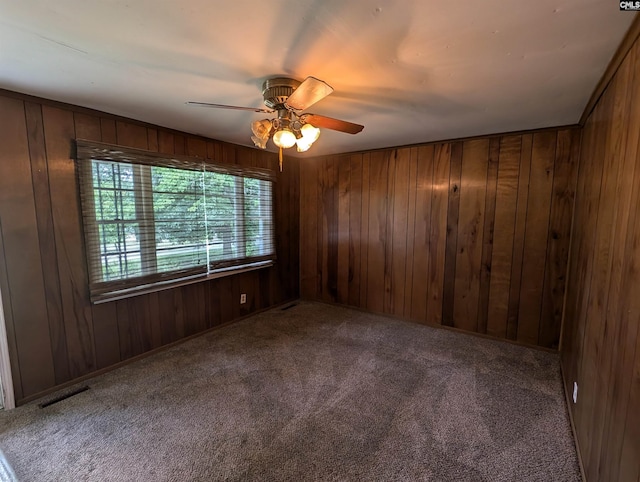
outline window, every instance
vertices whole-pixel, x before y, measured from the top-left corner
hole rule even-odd
[[[167,157],[155,153],[77,140],[77,161],[92,301],[99,302],[154,290],[191,279],[204,278],[232,270],[253,268],[269,264],[275,259],[272,207],[272,172],[262,169],[215,165],[180,156]]]

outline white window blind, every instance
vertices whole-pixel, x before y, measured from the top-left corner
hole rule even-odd
[[[270,264],[275,258],[272,195],[273,172],[263,169],[213,164],[182,156],[166,156],[156,153],[93,142],[77,140],[77,163],[90,285],[91,301],[98,302],[162,288],[187,280],[203,278],[219,273]]]

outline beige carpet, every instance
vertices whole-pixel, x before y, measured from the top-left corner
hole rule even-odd
[[[89,381],[89,390],[42,409],[35,403],[0,414],[0,446],[20,481],[182,481],[235,480],[288,481],[318,480],[537,481],[579,481],[580,477],[561,385],[557,355],[322,304],[303,302],[287,310],[275,309],[213,332]]]

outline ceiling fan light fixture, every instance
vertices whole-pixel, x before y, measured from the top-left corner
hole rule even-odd
[[[282,128],[276,132],[273,136],[273,141],[276,146],[282,148],[288,148],[293,147],[296,143],[296,137],[294,133],[288,128]]]

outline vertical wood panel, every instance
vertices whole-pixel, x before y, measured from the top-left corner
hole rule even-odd
[[[410,156],[410,148],[404,148],[396,150],[395,160],[393,196],[389,195],[392,202],[393,217],[389,224],[391,228],[390,233],[391,240],[388,252],[388,257],[391,261],[390,272],[390,302],[388,312],[397,316],[404,316],[407,249],[407,231],[409,192]]]
[[[48,317],[56,384],[62,383],[70,379],[67,352],[67,347],[60,289],[58,280],[59,274],[58,270],[49,185],[49,179],[44,136],[44,130],[41,105],[29,102],[25,102],[25,114],[28,136],[34,199],[37,216],[38,233]]]
[[[348,302],[349,292],[349,267],[350,263],[349,248],[349,234],[350,214],[349,197],[350,191],[349,187],[350,181],[350,157],[340,157],[337,162],[338,178],[338,207],[337,212],[338,218],[336,235],[337,239],[337,294],[336,301],[345,304]]]
[[[201,282],[184,286],[180,288],[184,305],[184,331],[186,336],[190,336],[206,329],[205,302],[204,286]],[[239,316],[239,292],[234,292],[230,298],[227,298],[227,303],[231,305],[238,312],[232,314],[232,319]]]
[[[559,344],[560,330],[565,288],[565,280],[568,256],[571,225],[575,193],[575,186],[577,174],[577,160],[580,137],[578,130],[564,130],[558,132],[554,172],[552,200],[548,244],[546,252],[548,256],[545,272],[541,318],[539,333],[539,341],[541,345],[557,348]]]
[[[103,142],[112,143],[117,143],[116,123],[114,119],[100,118],[101,126],[101,133]]]
[[[386,313],[392,313],[392,292],[393,248],[394,210],[393,201],[395,198],[395,188],[396,168],[397,150],[382,153],[386,169],[386,191],[384,195],[384,210],[380,214],[381,231],[380,232],[380,240],[383,246],[384,253],[382,258],[383,272],[383,302],[382,311]]]
[[[598,261],[603,253],[595,247],[603,235],[597,231],[598,226],[606,225],[607,220],[599,219],[599,215],[610,207],[605,204],[607,193],[603,193],[603,181],[606,175],[605,171],[608,129],[598,128],[599,124],[605,126],[611,121],[615,92],[610,90],[614,95],[610,95],[603,100],[594,111],[596,127],[593,133],[594,141],[592,164],[595,175],[588,179],[585,200],[588,219],[583,221],[586,225],[586,232],[583,256],[584,270],[581,274],[581,294],[578,300],[578,321],[581,355],[576,361],[576,377],[584,388],[592,391],[597,373],[594,369],[597,364],[597,358],[591,350],[593,346],[599,346],[600,341],[594,339],[598,334],[603,322],[601,319],[593,319],[590,315],[593,311],[590,307],[594,285],[593,280],[599,278]],[[577,405],[574,414],[577,425],[584,426],[577,436],[584,454],[589,454],[592,437],[592,428],[598,420],[591,420],[593,409],[598,397],[585,397],[581,404]],[[592,460],[584,466],[587,473],[591,471]]]
[[[489,147],[489,141],[485,139],[464,142],[463,149],[461,175],[459,195],[459,210],[454,283],[454,290],[453,323],[455,327],[469,331],[476,331],[477,327],[483,233]]]
[[[335,159],[326,160],[325,182],[322,195],[323,199],[324,218],[323,227],[326,226],[325,236],[323,240],[325,242],[323,247],[326,251],[327,255],[326,259],[325,274],[323,278],[323,298],[327,301],[335,301],[337,296],[338,254],[338,175],[337,163]]]
[[[361,248],[363,240],[361,236],[362,224],[362,201],[363,195],[362,174],[363,168],[362,155],[350,155],[349,217],[349,270],[348,299],[347,304],[355,306],[360,306],[361,276]],[[315,216],[304,216],[313,219]],[[304,210],[301,210],[301,215],[304,215]],[[300,246],[305,246],[302,242]]]
[[[186,136],[179,134],[175,134],[173,135],[174,145],[174,153],[182,155],[186,153]],[[225,159],[223,155],[223,159],[222,158],[221,162],[225,162]]]
[[[418,148],[414,147],[409,149],[407,154],[409,166],[408,170],[406,226],[404,279],[402,282],[402,311],[399,315],[410,319],[412,307],[414,265],[416,261],[414,256],[416,251],[415,247],[416,235],[415,231],[416,211],[417,171],[417,155]],[[426,282],[422,285],[426,290]]]
[[[636,434],[630,438],[638,444],[640,439],[637,429],[640,425],[639,420],[627,422],[629,416],[628,407],[630,403],[640,404],[636,394],[635,402],[630,401],[631,384],[627,382],[633,379],[634,366],[633,359],[638,356],[640,343],[640,323],[633,323],[634,314],[640,312],[637,302],[637,296],[632,295],[634,288],[640,286],[640,253],[632,246],[640,246],[638,206],[640,202],[640,186],[636,180],[640,177],[640,159],[639,155],[640,129],[631,128],[626,133],[626,142],[622,144],[624,152],[618,178],[619,207],[619,219],[614,237],[625,249],[612,249],[612,274],[609,290],[609,301],[606,318],[612,323],[610,345],[600,353],[607,368],[603,371],[609,379],[607,396],[597,400],[599,407],[605,414],[600,445],[599,464],[602,477],[614,481],[619,471],[618,455],[623,452],[626,426],[636,427]],[[623,123],[627,126],[640,126],[640,88],[635,87],[640,79],[639,58],[633,50],[629,58],[629,67],[635,67],[630,74],[630,90],[624,100],[628,105]],[[624,467],[631,465],[623,460]]]
[[[228,278],[230,285],[231,298],[232,302],[230,303],[231,307],[232,320],[237,318],[241,316],[241,310],[239,302],[240,298],[240,276],[234,276]]]
[[[584,254],[587,238],[592,232],[587,232],[584,221],[587,205],[585,201],[588,190],[587,174],[593,167],[591,156],[593,149],[593,123],[589,123],[584,127],[581,143],[580,161],[578,167],[578,177],[576,185],[576,195],[572,227],[572,239],[571,243],[567,285],[574,289],[567,289],[564,305],[563,324],[562,328],[564,333],[561,350],[561,359],[563,366],[563,375],[570,380],[576,380],[582,340],[582,327],[577,319],[578,309],[584,286],[585,268],[585,262],[577,263],[578,259],[584,260]]]
[[[98,369],[106,368],[122,360],[120,350],[120,336],[118,330],[117,310],[115,302],[92,305],[92,314],[95,337],[96,367]]]
[[[541,317],[542,293],[544,278],[546,254],[553,182],[555,150],[556,146],[556,133],[552,131],[534,134],[532,150],[526,225],[524,245],[517,338],[520,341],[531,344],[537,344]]]
[[[362,241],[361,247],[360,276],[360,306],[364,307],[368,306],[368,298],[367,300],[368,286],[369,248],[368,238],[369,240],[369,226],[370,188],[370,174],[371,158],[370,154],[366,153],[362,157],[362,192],[361,231],[360,238]]]
[[[118,144],[123,146],[137,148],[146,150],[148,147],[148,140],[147,131],[145,127],[135,124],[129,123],[122,121],[116,121],[116,132]]]
[[[426,322],[437,324],[443,324],[442,313],[444,298],[445,263],[448,231],[448,201],[450,170],[451,144],[437,144],[434,149],[433,183],[431,197],[431,220],[429,248],[429,270],[427,312]]]
[[[318,299],[324,299],[325,297],[327,282],[327,262],[328,258],[327,253],[327,222],[324,213],[324,194],[326,179],[326,172],[327,172],[325,159],[319,159],[317,174],[318,178],[317,191],[317,203],[318,208],[315,214],[317,219],[316,223],[317,227],[317,234],[316,239],[317,243],[316,250],[317,255],[316,259],[317,263],[316,267],[317,279],[317,284],[316,291]]]
[[[161,130],[158,133],[158,151],[165,154],[174,154],[175,152],[174,147],[174,143],[173,134],[167,131]]]
[[[385,258],[387,238],[387,212],[388,208],[387,201],[388,153],[386,157],[383,152],[374,152],[370,154],[369,173],[369,211],[368,234],[367,293],[367,308],[375,312],[380,312],[384,311],[385,289]]]
[[[506,337],[509,305],[509,291],[511,283],[512,265],[514,250],[514,231],[519,190],[518,185],[520,166],[520,153],[522,146],[522,136],[508,136],[501,138],[500,145],[495,215],[491,273],[489,292],[489,301],[487,323],[487,333],[493,336]]]
[[[215,327],[221,324],[221,309],[220,309],[222,302],[220,292],[218,285],[218,280],[213,279],[207,285],[210,310],[209,314],[210,320],[210,327]],[[268,281],[263,286],[259,281],[258,286],[260,296],[259,297],[260,304],[259,309],[267,307],[269,303],[267,285],[268,287]],[[260,270],[258,276],[260,280],[264,277],[268,280],[268,270]]]
[[[127,300],[119,300],[115,302],[118,325],[120,353],[121,359],[124,360],[128,359],[135,355],[134,349],[132,345],[132,340],[133,338],[130,332],[131,326]]]
[[[527,208],[529,193],[529,185],[531,165],[532,144],[533,138],[531,134],[522,135],[522,145],[520,155],[520,162],[515,222],[511,271],[509,290],[509,305],[507,315],[507,338],[513,340],[517,339],[518,323],[518,316],[520,305],[520,298],[521,282],[525,237],[525,230],[527,218]]]
[[[446,244],[442,316],[442,324],[448,326],[454,326],[454,297],[457,251],[459,211],[463,146],[462,142],[457,142],[451,145],[449,192],[447,212]]]
[[[484,217],[484,225],[482,239],[482,253],[480,267],[480,278],[478,312],[477,332],[482,333],[487,333],[489,294],[491,273],[492,269],[493,245],[495,221],[497,182],[500,142],[500,138],[491,138],[489,148],[489,154],[487,174],[487,184],[485,200]]]
[[[300,174],[300,204],[306,208],[300,212],[301,244],[306,248],[301,251],[301,278],[300,282],[301,292],[301,296],[305,298],[315,298],[317,295],[317,237],[318,233],[317,226],[317,205],[318,171],[317,163],[316,161],[302,163]],[[306,215],[306,210],[315,214],[311,216]]]
[[[285,278],[289,280],[288,290],[285,294],[285,299],[297,299],[300,295],[300,279],[299,277],[300,269],[300,189],[299,178],[300,180],[300,159],[295,159],[291,166],[291,175],[287,181],[289,188],[287,191],[289,194],[288,204],[290,209],[288,214],[287,221],[289,225],[290,243],[290,255],[291,263],[286,273],[285,271]]]
[[[63,311],[67,341],[70,375],[76,377],[89,373],[96,369],[92,314],[88,290],[88,278],[81,219],[74,164],[72,156],[72,140],[75,136],[73,112],[43,105],[43,115],[50,182],[51,200]]]
[[[197,138],[189,136],[186,143],[186,155],[194,157],[207,158],[207,142],[203,139]]]
[[[230,322],[233,318],[233,310],[232,303],[226,301],[235,299],[234,294],[232,283],[230,278],[219,278],[218,283],[219,291],[221,300],[226,300],[220,306],[220,320],[222,324]]]
[[[584,349],[588,355],[581,360],[581,372],[594,374],[583,381],[584,388],[594,393],[607,392],[610,356],[612,336],[615,332],[614,324],[618,321],[606,317],[609,289],[611,282],[611,265],[613,251],[620,249],[621,241],[614,236],[619,213],[619,204],[621,197],[619,172],[624,166],[620,159],[624,159],[624,152],[627,130],[623,127],[627,124],[629,65],[627,61],[621,67],[609,89],[611,93],[610,109],[606,118],[608,126],[602,138],[604,143],[603,171],[601,180],[595,239],[592,254],[593,260],[589,294],[585,315],[589,324],[585,332]],[[605,415],[601,407],[607,397],[595,397],[585,404],[578,418],[582,420],[590,420],[589,426],[583,430],[583,443],[581,447],[589,462],[586,468],[588,478],[599,473],[601,433]]]
[[[8,283],[7,290],[3,289],[3,299],[12,312],[6,317],[13,325],[20,370],[20,386],[24,396],[36,393],[55,383],[55,376],[50,331],[47,316],[47,307],[38,236],[38,227],[34,197],[24,105],[22,101],[0,97],[0,192],[0,223],[3,245],[3,265]]]
[[[153,128],[147,128],[147,138],[148,150],[155,152],[159,152],[159,147],[158,130]]]
[[[178,338],[176,327],[177,320],[175,314],[174,290],[166,290],[161,292],[159,298],[159,317],[158,321],[160,328],[162,344],[167,344],[177,340]]]
[[[407,250],[407,276],[412,276],[407,282],[406,293],[411,297],[405,298],[405,316],[420,321],[426,321],[429,296],[430,255],[431,251],[430,236],[432,229],[431,213],[433,185],[434,158],[434,145],[411,148],[411,162],[410,181],[416,179],[410,183],[409,211],[409,221],[413,220],[408,231]]]
[[[151,332],[150,339],[151,343],[150,345],[152,349],[158,348],[162,346],[162,336],[160,323],[159,292],[154,292],[149,294],[148,293],[149,305],[149,311],[147,315],[149,319],[150,331]]]
[[[74,122],[76,133],[76,138],[80,139],[100,141],[102,138],[102,132],[101,123],[99,117],[87,114],[74,112]]]

